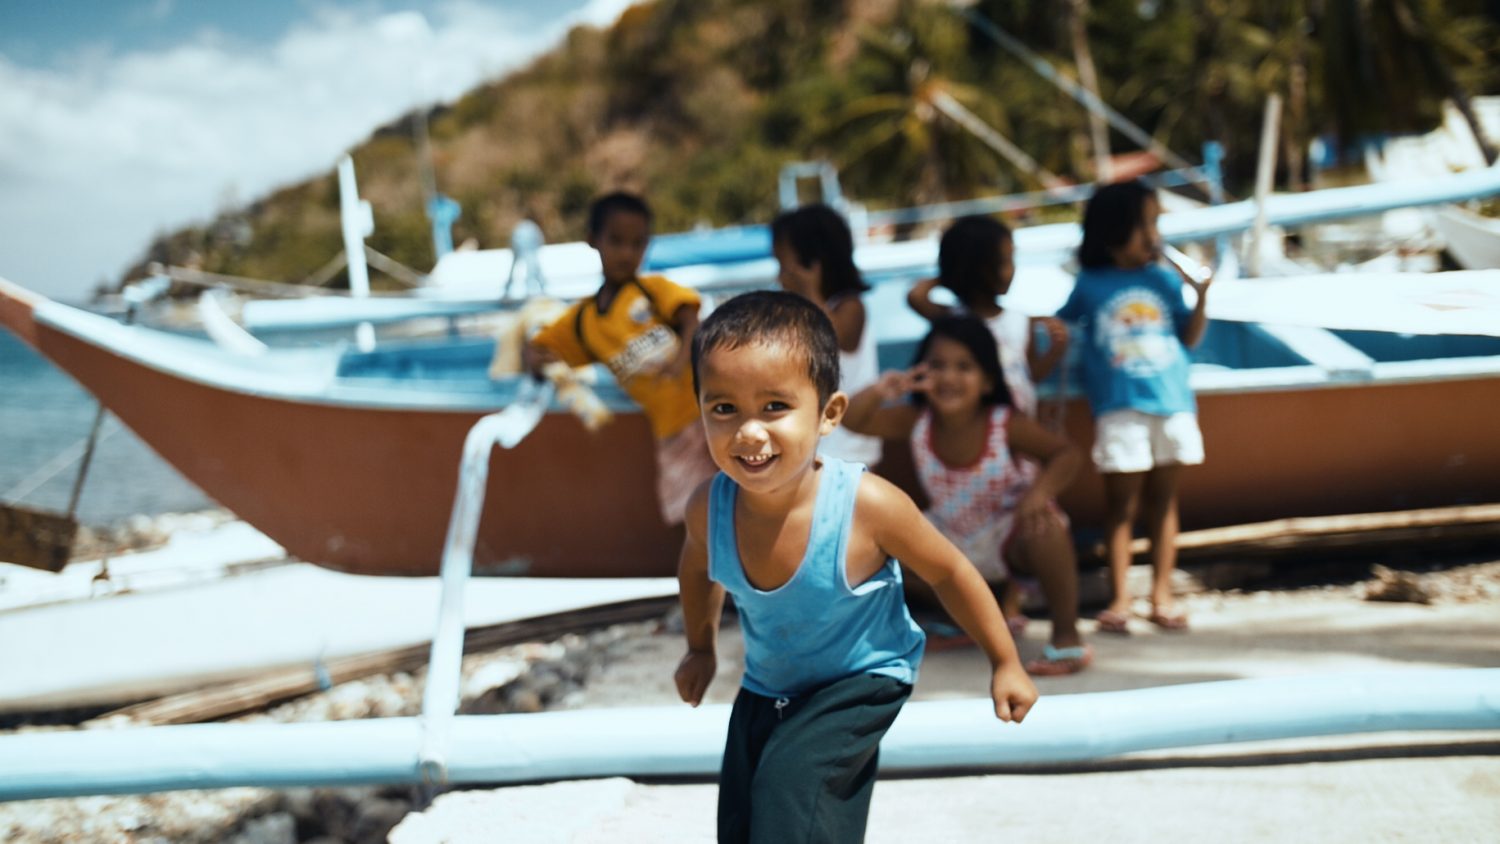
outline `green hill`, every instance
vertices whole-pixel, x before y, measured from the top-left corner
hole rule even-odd
[[[610,29],[578,28],[534,63],[428,114],[436,186],[462,206],[453,239],[503,247],[515,222],[532,217],[552,242],[581,239],[586,204],[601,191],[622,187],[643,192],[657,209],[657,231],[768,220],[776,211],[776,174],[786,162],[823,158],[838,164],[846,193],[876,208],[1034,188],[1037,184],[932,107],[936,95],[950,96],[1023,148],[1042,168],[1072,180],[1093,178],[1087,113],[964,18],[950,3],[918,0],[661,0],[629,8]],[[1298,152],[1316,135],[1423,130],[1437,124],[1442,99],[1455,90],[1479,93],[1497,90],[1497,30],[1483,0],[1398,0],[1376,4],[1234,0],[985,0],[971,8],[1071,75],[1079,56],[1069,11],[1082,11],[1102,97],[1175,151],[1196,162],[1205,139],[1224,143],[1231,190],[1249,182],[1263,103],[1272,90],[1286,99],[1282,181],[1297,184],[1306,166]],[[262,279],[305,281],[341,251],[335,177],[331,174],[285,188],[202,226],[160,237],[127,280],[155,261]],[[353,151],[363,196],[374,206],[377,228],[368,245],[419,271],[433,264],[415,140],[415,114],[374,133]],[[1110,137],[1115,152],[1135,149],[1118,133]]]

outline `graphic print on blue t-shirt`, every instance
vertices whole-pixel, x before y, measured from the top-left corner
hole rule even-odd
[[[1192,313],[1183,300],[1180,280],[1158,265],[1138,269],[1087,268],[1080,272],[1069,299],[1056,315],[1082,330],[1080,345],[1085,389],[1095,416],[1123,408],[1155,415],[1195,412],[1195,403],[1188,381],[1190,360],[1178,334]]]
[[[1135,377],[1155,376],[1167,371],[1177,362],[1181,353],[1170,309],[1161,296],[1149,288],[1132,286],[1116,292],[1098,310],[1095,320],[1093,339],[1114,368]]]

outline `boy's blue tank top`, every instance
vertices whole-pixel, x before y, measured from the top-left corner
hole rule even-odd
[[[739,615],[746,651],[743,687],[756,694],[774,698],[793,697],[847,677],[868,673],[888,676],[909,684],[915,683],[926,637],[906,609],[899,565],[891,559],[866,582],[850,587],[845,558],[863,466],[824,456],[807,550],[799,567],[785,584],[769,592],[756,588],[747,580],[738,552],[734,515],[738,486],[722,472],[713,479],[709,507],[709,575],[733,597]]]

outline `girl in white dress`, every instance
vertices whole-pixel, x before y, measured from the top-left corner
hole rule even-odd
[[[1066,326],[1054,317],[1033,318],[1002,304],[1015,276],[1014,241],[1010,228],[990,216],[971,216],[958,219],[946,230],[939,244],[939,276],[918,282],[908,294],[908,304],[929,323],[957,314],[972,314],[985,322],[998,347],[1001,371],[1015,411],[1036,420],[1038,414],[1037,385],[1055,369],[1066,353],[1068,335]],[[1026,618],[1018,612],[1027,591],[1034,585],[1029,579],[1009,579],[1002,601],[1012,623],[1012,632],[1019,636]],[[954,308],[932,302],[931,292],[937,285],[952,291],[959,304]],[[1039,349],[1033,340],[1037,325],[1044,328],[1049,341],[1045,349]],[[1034,477],[1038,468],[1033,462],[1022,459],[1017,464],[1023,475]]]
[[[861,296],[868,289],[853,261],[853,239],[845,219],[829,206],[813,203],[782,214],[771,223],[773,252],[780,266],[779,285],[818,304],[831,319],[838,339],[841,377],[839,389],[851,395],[876,382],[879,377],[876,340],[870,328]],[[873,468],[882,458],[881,439],[854,433],[841,426],[823,438],[818,452]]]

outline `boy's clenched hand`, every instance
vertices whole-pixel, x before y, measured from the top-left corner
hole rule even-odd
[[[716,674],[717,664],[716,656],[713,652],[689,650],[677,667],[674,677],[678,692],[683,701],[695,707],[699,705],[708,687]]]
[[[1022,722],[1038,698],[1038,692],[1030,677],[1020,665],[1007,665],[997,668],[992,675],[991,697],[994,703],[996,716],[1002,721],[1018,723]]]

